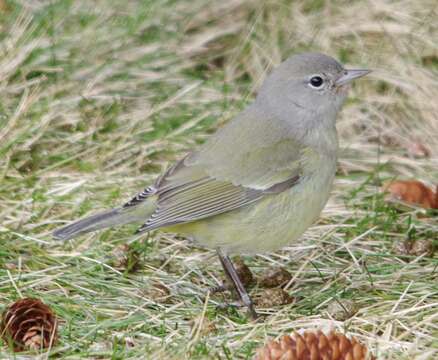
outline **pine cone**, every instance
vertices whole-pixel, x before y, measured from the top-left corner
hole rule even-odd
[[[116,247],[112,252],[112,257],[110,261],[110,265],[121,271],[128,273],[133,273],[140,269],[142,265],[141,262],[141,255],[139,251],[131,245],[123,244]]]
[[[280,286],[282,287],[288,284],[288,282],[292,279],[292,275],[283,267],[272,267],[267,270],[262,276],[259,280],[259,284],[263,287],[271,288]]]
[[[13,344],[13,348],[16,352],[28,349],[37,350],[48,347],[54,344],[57,339],[57,321],[56,317],[48,306],[37,299],[30,298],[26,298],[17,301],[4,311],[0,327],[0,333],[5,342]]]
[[[376,360],[370,353],[369,355],[366,347],[358,342],[354,337],[350,340],[345,336],[339,333],[331,332],[327,336],[320,331],[316,332],[305,332],[302,336],[296,333],[292,334],[291,336],[285,335],[278,341],[271,341],[266,345],[258,350],[255,360],[366,360]]]

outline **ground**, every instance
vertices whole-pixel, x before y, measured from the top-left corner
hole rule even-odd
[[[393,179],[418,179],[431,186],[438,178],[438,8],[435,0],[362,1],[206,0],[86,1],[10,1],[0,1],[0,310],[21,297],[37,297],[53,308],[60,320],[59,343],[40,357],[66,358],[159,359],[249,359],[267,339],[303,329],[337,329],[364,342],[379,359],[433,359],[438,357],[438,259],[431,254],[400,252],[399,243],[406,240],[417,243],[437,241],[438,225],[434,211],[388,203],[380,190],[384,182]],[[266,73],[288,55],[308,50],[328,53],[351,67],[373,68],[373,74],[355,84],[338,122],[341,146],[338,173],[331,199],[319,221],[303,237],[301,242],[275,253],[243,258],[257,277],[273,266],[282,266],[294,276],[286,290],[295,300],[289,305],[258,307],[265,321],[252,323],[242,310],[217,308],[226,298],[220,295],[207,295],[206,289],[220,284],[223,274],[213,251],[196,248],[174,234],[154,233],[134,237],[135,227],[125,227],[87,235],[63,244],[52,239],[50,231],[73,219],[121,204],[147,185],[170,164],[198,144],[251,101]],[[7,358],[12,351],[0,341],[0,358]],[[254,297],[266,290],[256,285],[251,291]]]

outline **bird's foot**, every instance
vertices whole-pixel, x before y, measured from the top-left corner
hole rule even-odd
[[[224,253],[219,247],[217,251],[220,260],[229,283],[242,304],[247,308],[250,316],[254,321],[258,317],[256,312],[252,301],[240,279],[238,274],[229,256]],[[225,289],[227,288],[225,284]]]
[[[259,316],[258,315],[254,308],[254,306],[252,301],[248,296],[248,299],[242,299],[230,302],[226,302],[218,304],[217,307],[220,309],[226,309],[230,307],[237,308],[247,308],[248,313],[252,320],[257,320]]]
[[[231,307],[234,308],[240,308],[245,307],[245,306],[241,300],[235,300],[237,301],[219,303],[217,306],[219,309],[224,310]]]
[[[208,288],[207,290],[210,294],[214,294],[224,292],[228,290],[223,284],[221,285],[220,285]]]
[[[246,297],[244,295],[241,300],[245,307],[247,307],[247,310],[249,315],[252,319],[253,320],[257,320],[258,316],[258,315],[254,308],[254,305],[251,298],[250,298],[248,294]]]

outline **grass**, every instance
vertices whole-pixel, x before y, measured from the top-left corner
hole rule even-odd
[[[171,359],[249,359],[266,340],[297,329],[334,328],[358,337],[381,359],[435,359],[438,355],[438,259],[426,256],[401,256],[393,250],[394,243],[405,239],[437,241],[436,213],[413,208],[399,210],[386,202],[378,190],[383,181],[394,178],[414,178],[432,184],[438,177],[438,46],[438,9],[435,1],[297,1],[273,0],[262,2],[247,0],[195,1],[18,1],[0,1],[0,309],[23,296],[38,297],[51,306],[61,319],[59,344],[40,358]],[[148,184],[173,161],[198,144],[251,101],[267,71],[290,54],[307,50],[328,52],[350,66],[373,68],[373,75],[355,84],[338,122],[341,144],[339,172],[330,202],[319,221],[305,235],[302,241],[278,252],[244,259],[256,274],[260,275],[270,266],[283,266],[295,276],[287,291],[297,299],[293,304],[260,309],[267,317],[263,323],[252,324],[242,311],[217,309],[216,305],[225,299],[220,296],[205,297],[205,288],[218,285],[223,274],[212,251],[196,248],[173,234],[154,233],[147,236],[133,236],[134,228],[128,227],[87,235],[65,244],[52,241],[50,231],[66,222],[101,209],[119,205]],[[357,308],[356,314],[339,320],[331,308],[339,303]],[[408,154],[410,145],[419,142],[431,151],[431,157],[414,158]],[[13,356],[5,343],[0,348],[1,359]],[[126,256],[140,266],[126,271]],[[255,287],[253,294],[264,290]]]

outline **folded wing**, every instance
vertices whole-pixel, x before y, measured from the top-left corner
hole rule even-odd
[[[201,219],[237,209],[253,203],[267,196],[287,190],[296,184],[302,175],[303,164],[312,156],[317,156],[311,149],[302,145],[296,140],[279,123],[274,127],[268,119],[247,111],[235,119],[218,133],[198,151],[190,154],[165,173],[153,187],[153,194],[157,196],[156,210],[139,230],[140,232]]]

